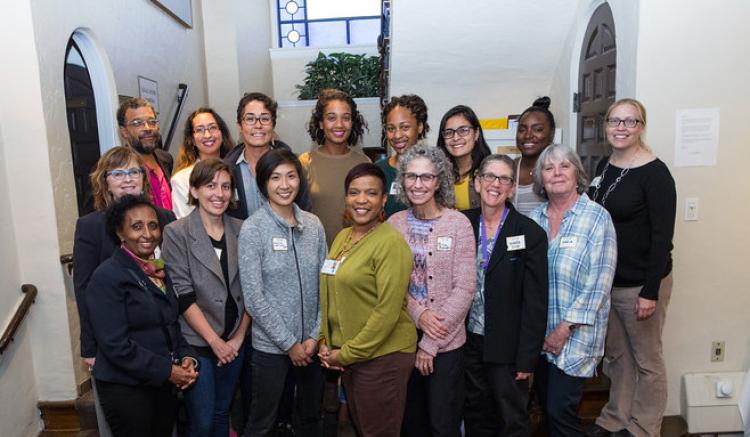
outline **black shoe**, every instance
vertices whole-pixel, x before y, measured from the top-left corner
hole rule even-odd
[[[615,437],[634,437],[636,436],[627,430],[628,429],[624,429],[611,434]]]
[[[610,431],[596,424],[593,424],[585,430],[585,435],[588,437],[608,437],[616,435]]]

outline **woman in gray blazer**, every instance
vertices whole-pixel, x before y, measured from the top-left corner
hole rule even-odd
[[[188,436],[227,436],[229,432],[229,408],[242,365],[243,341],[251,320],[244,307],[238,270],[237,241],[242,222],[225,214],[234,192],[234,185],[230,170],[221,160],[213,158],[200,161],[194,168],[190,178],[189,202],[197,207],[188,215],[164,229],[163,255],[179,301],[181,314],[180,321],[183,334],[187,340],[198,352],[201,372],[199,380],[185,395],[188,424]]]

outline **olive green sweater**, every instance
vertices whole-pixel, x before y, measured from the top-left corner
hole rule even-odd
[[[345,366],[395,352],[414,352],[416,348],[416,330],[406,310],[408,284],[413,264],[412,252],[400,233],[386,223],[382,223],[355,244],[338,268],[335,275],[321,274],[321,311],[323,319],[321,325],[321,342],[330,346],[333,336],[344,340],[337,358]],[[329,258],[334,259],[339,256],[352,230],[347,227],[336,236],[329,253]],[[329,310],[337,314],[338,323],[334,327],[328,318]],[[331,329],[337,329],[335,336]]]

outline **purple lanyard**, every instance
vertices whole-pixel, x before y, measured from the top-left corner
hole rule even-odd
[[[487,270],[489,261],[490,255],[487,250],[487,243],[485,225],[482,215],[480,213],[479,221],[480,219],[480,236],[482,255],[482,267],[485,272]],[[508,207],[505,207],[502,215],[501,220],[496,230],[494,239],[496,245],[497,243],[497,239],[509,211]]]

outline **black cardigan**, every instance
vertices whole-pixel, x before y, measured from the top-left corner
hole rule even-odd
[[[518,372],[534,372],[544,342],[547,319],[548,291],[547,234],[534,221],[516,211],[511,202],[506,202],[509,211],[491,255],[486,273],[484,294],[485,328],[483,343],[483,358],[485,362],[513,365]],[[479,242],[479,221],[481,212],[480,208],[463,211],[471,222],[477,242]],[[507,251],[506,237],[523,235],[525,240],[525,249]]]

